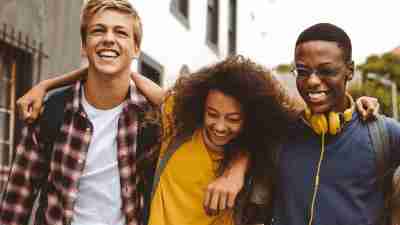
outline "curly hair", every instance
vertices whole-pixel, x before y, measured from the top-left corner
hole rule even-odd
[[[276,156],[278,149],[276,145],[280,144],[290,120],[297,119],[302,110],[302,106],[296,99],[291,97],[285,89],[269,70],[242,56],[232,56],[218,63],[203,68],[195,72],[179,78],[167,95],[166,101],[173,100],[172,108],[167,119],[172,121],[168,124],[174,124],[173,129],[164,129],[166,138],[182,134],[191,134],[196,130],[204,126],[205,106],[207,96],[211,90],[216,90],[235,99],[240,105],[244,116],[242,129],[239,135],[230,143],[224,146],[223,157],[215,174],[220,175],[238,155],[243,153],[249,155],[251,162],[247,172],[246,180],[251,178],[261,186],[265,192],[263,212],[270,212],[272,208],[272,196],[274,192],[276,177]],[[240,202],[246,207],[236,205],[235,210],[241,211],[237,208],[249,208],[249,191],[253,189],[252,185],[246,187],[242,193]],[[172,95],[173,98],[167,97]]]
[[[231,160],[241,151],[246,151],[250,153],[251,158],[257,158],[256,155],[268,153],[267,160],[272,160],[272,154],[271,156],[265,148],[279,142],[286,129],[290,114],[297,110],[292,110],[293,105],[292,100],[286,91],[267,69],[242,56],[232,56],[216,64],[202,68],[198,71],[182,77],[178,79],[175,85],[171,90],[170,94],[173,93],[175,99],[172,114],[177,134],[181,132],[191,133],[204,125],[204,115],[206,99],[210,90],[217,90],[228,96],[232,97],[239,102],[244,113],[244,124],[241,132],[235,140],[225,146],[224,151],[224,158],[221,164],[220,172],[224,170]],[[264,164],[263,168],[268,167]]]

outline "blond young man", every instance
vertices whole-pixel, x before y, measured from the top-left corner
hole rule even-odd
[[[18,225],[27,224],[32,211],[32,206],[37,194],[41,192],[38,210],[33,217],[36,224],[59,225],[63,224],[82,225],[103,225],[107,224],[120,225],[134,225],[143,223],[143,194],[138,188],[145,185],[144,172],[138,169],[150,151],[142,146],[148,146],[140,136],[146,128],[145,114],[152,112],[152,107],[130,79],[130,70],[132,59],[138,56],[142,33],[140,18],[135,10],[127,0],[90,0],[83,6],[81,25],[82,49],[89,63],[86,81],[75,82],[73,86],[62,92],[66,96],[64,121],[54,143],[50,158],[44,147],[44,138],[40,135],[41,123],[34,123],[24,127],[21,140],[16,150],[16,155],[0,207],[0,225]],[[153,137],[157,137],[156,131]],[[58,99],[54,96],[53,101]]]

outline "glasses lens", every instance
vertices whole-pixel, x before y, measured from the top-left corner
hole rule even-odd
[[[337,70],[329,68],[322,68],[318,70],[317,69],[317,74],[323,77],[329,77],[334,76],[338,73]]]
[[[300,77],[305,77],[311,74],[310,70],[308,70],[304,68],[296,68],[295,71],[296,75]]]

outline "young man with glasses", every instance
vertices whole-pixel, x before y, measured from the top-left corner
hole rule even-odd
[[[321,23],[309,27],[300,34],[295,44],[295,71],[297,87],[307,106],[304,116],[300,119],[289,129],[288,136],[282,147],[278,160],[278,167],[279,175],[274,204],[274,225],[311,225],[324,224],[347,225],[360,225],[384,223],[390,224],[390,216],[384,221],[382,215],[389,214],[383,193],[380,189],[376,159],[377,155],[371,142],[371,137],[366,124],[361,121],[359,113],[354,110],[354,103],[352,98],[346,91],[346,85],[353,78],[354,66],[351,56],[352,52],[351,41],[347,34],[340,28],[334,25],[326,23]],[[400,125],[392,119],[384,119],[390,139],[390,148],[389,155],[391,160],[400,160],[400,152],[397,148],[400,144]]]

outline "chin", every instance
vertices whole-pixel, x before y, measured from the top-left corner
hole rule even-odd
[[[327,113],[331,111],[331,107],[326,105],[316,106],[312,106],[308,105],[308,106],[313,114],[322,113]]]
[[[219,141],[212,141],[215,146],[221,147],[225,146],[228,142],[223,141],[225,142]]]
[[[212,142],[215,146],[222,147],[229,143],[230,140],[217,140],[213,138],[212,138],[211,142],[212,140]]]
[[[103,67],[98,67],[97,70],[99,73],[107,75],[112,75],[120,73],[122,70],[120,68],[110,67],[112,66],[108,67],[105,67],[101,66]]]

